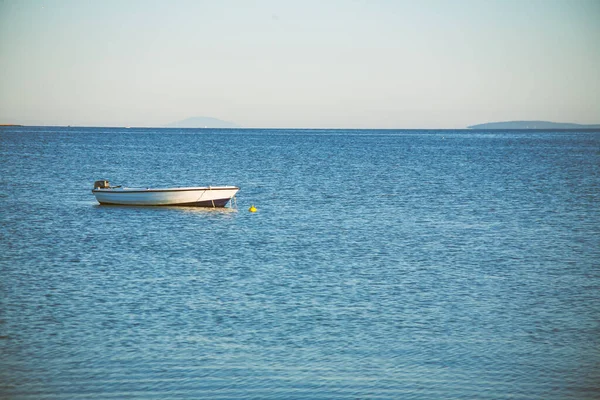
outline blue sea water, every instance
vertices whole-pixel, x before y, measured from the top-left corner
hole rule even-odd
[[[232,130],[0,127],[0,399],[201,399],[600,399],[600,131]],[[89,189],[98,178],[127,186],[176,186],[239,185],[236,209],[159,208],[99,206]],[[253,203],[259,212],[246,211]]]

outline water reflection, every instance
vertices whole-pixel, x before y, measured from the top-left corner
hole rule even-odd
[[[133,211],[163,212],[167,211],[174,212],[172,211],[201,215],[229,215],[237,213],[238,209],[234,206],[234,207],[229,206],[225,207],[198,207],[176,206],[142,206],[120,205],[96,204],[93,207],[97,209],[117,209]]]

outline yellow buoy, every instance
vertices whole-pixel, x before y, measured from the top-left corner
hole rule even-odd
[[[255,206],[253,205],[251,205],[251,207],[249,209],[250,212],[256,212],[257,210]]]

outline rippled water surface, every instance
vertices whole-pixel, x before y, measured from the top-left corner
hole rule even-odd
[[[493,131],[194,130],[0,127],[0,399],[130,398],[135,399],[201,398],[314,399],[600,399],[600,132],[548,131]],[[89,190],[98,178],[128,186],[238,185],[237,209],[158,208],[99,206]],[[252,203],[258,208],[257,214],[246,211]]]

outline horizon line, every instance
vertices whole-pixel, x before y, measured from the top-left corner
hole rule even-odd
[[[187,127],[147,126],[112,126],[90,125],[55,125],[51,124],[47,125],[8,124],[0,124],[0,128],[15,127],[19,127],[42,128],[46,127],[59,128],[93,128],[116,129],[154,129],[177,130],[272,130],[385,130],[390,131],[397,130],[430,131],[435,130],[454,131],[463,130],[467,131],[488,130],[526,130],[530,131],[535,130],[600,130],[600,124],[587,124],[565,123],[563,124],[581,125],[580,127],[550,128],[474,128],[470,127],[456,128],[355,128],[351,128],[337,127],[333,128],[317,127]],[[528,122],[526,121],[506,121],[509,122]],[[479,125],[496,124],[494,123],[485,123]]]

